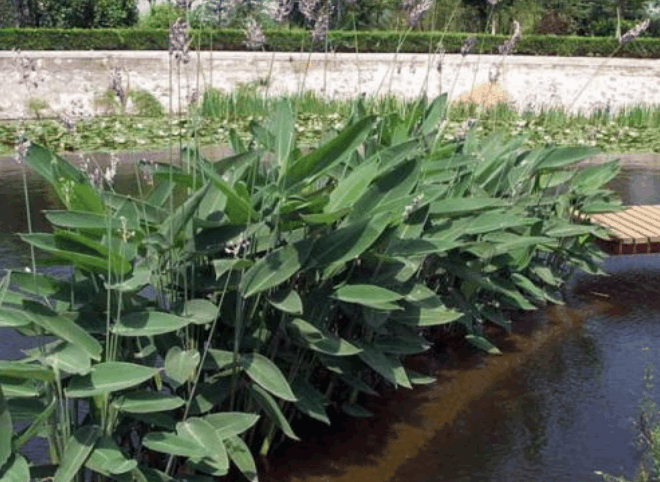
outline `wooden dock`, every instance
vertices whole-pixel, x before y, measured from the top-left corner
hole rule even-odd
[[[598,240],[598,244],[607,252],[615,254],[660,253],[660,205],[642,205],[640,206],[632,206],[623,211],[613,213],[592,215],[588,217],[592,222],[609,229],[611,236],[609,240]]]

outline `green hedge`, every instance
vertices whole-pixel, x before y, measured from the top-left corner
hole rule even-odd
[[[168,31],[164,29],[15,29],[0,29],[0,50],[9,50],[16,48],[23,50],[168,50]],[[359,52],[384,53],[398,51],[404,53],[425,53],[435,51],[441,39],[446,53],[458,53],[465,39],[472,35],[467,33],[415,32],[408,33],[401,42],[402,33],[389,31],[331,31],[328,36],[327,46],[330,51],[343,52],[355,52],[356,44]],[[550,36],[524,36],[517,44],[514,53],[520,55],[542,55],[607,57],[614,53],[614,57],[660,58],[660,38],[639,38],[617,50],[618,41],[611,37]],[[265,30],[266,42],[264,49],[268,51],[323,51],[326,47],[325,43],[312,44],[309,31],[299,29],[287,30]],[[192,48],[223,50],[246,50],[244,31],[231,29],[190,30],[193,39]],[[483,35],[476,35],[478,41],[471,53],[498,54],[498,48],[508,37],[501,35]]]

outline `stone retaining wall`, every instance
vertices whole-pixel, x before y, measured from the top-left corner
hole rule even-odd
[[[268,95],[313,90],[327,98],[348,98],[363,94],[394,94],[412,99],[425,89],[430,97],[448,91],[450,99],[455,99],[481,86],[481,93],[491,80],[497,85],[485,90],[497,99],[504,98],[519,110],[560,105],[572,112],[588,111],[609,105],[614,111],[627,105],[660,104],[660,60],[544,57],[479,55],[363,54],[322,54],[234,52],[192,53],[189,64],[172,65],[167,51],[94,51],[84,52],[40,51],[22,52],[22,57],[35,59],[36,70],[31,77],[43,79],[37,88],[24,81],[14,62],[14,53],[0,51],[0,119],[18,118],[26,112],[27,98],[44,99],[56,113],[68,109],[72,101],[80,101],[91,111],[93,97],[110,86],[110,69],[119,66],[127,74],[131,86],[152,92],[168,109],[171,91],[174,111],[179,108],[179,91],[183,106],[196,88],[202,91],[209,85],[229,92],[241,84],[253,84]]]

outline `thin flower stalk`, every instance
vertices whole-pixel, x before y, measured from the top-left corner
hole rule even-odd
[[[463,57],[469,54],[474,45],[476,44],[477,40],[475,36],[474,36],[467,38],[464,42],[461,48],[460,52]]]
[[[521,37],[521,32],[520,25],[518,21],[514,20],[514,32],[511,38],[508,40],[498,48],[500,54],[505,56],[510,54],[514,51],[515,46]]]
[[[329,21],[331,13],[331,8],[326,8],[324,12],[319,14],[315,23],[314,28],[312,32],[312,41],[315,43],[319,43],[325,40],[329,26]]]
[[[432,4],[432,0],[422,0],[411,8],[405,8],[405,6],[411,2],[406,2],[403,8],[409,10],[407,17],[407,22],[410,28],[417,26],[426,13],[431,8]]]

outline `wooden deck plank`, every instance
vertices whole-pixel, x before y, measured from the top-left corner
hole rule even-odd
[[[613,231],[617,238],[626,244],[639,244],[644,239],[644,235],[636,230],[627,226],[623,223],[618,222],[616,217],[612,218],[606,214],[599,214],[591,217],[592,221],[608,228]]]
[[[643,228],[641,229],[621,215],[622,213],[617,213],[603,214],[600,219],[605,220],[609,223],[611,227],[615,232],[619,232],[628,237],[632,237],[634,239],[633,244],[644,244],[648,242],[648,238]]]
[[[648,229],[647,232],[651,242],[660,242],[660,209],[658,210],[657,217],[655,217],[648,210],[639,209],[641,206],[633,206],[625,211],[626,216],[636,219],[639,224],[645,223]]]
[[[615,214],[618,222],[624,223],[628,226],[634,229],[652,242],[660,241],[660,232],[645,216],[636,215],[631,209],[621,212]]]

